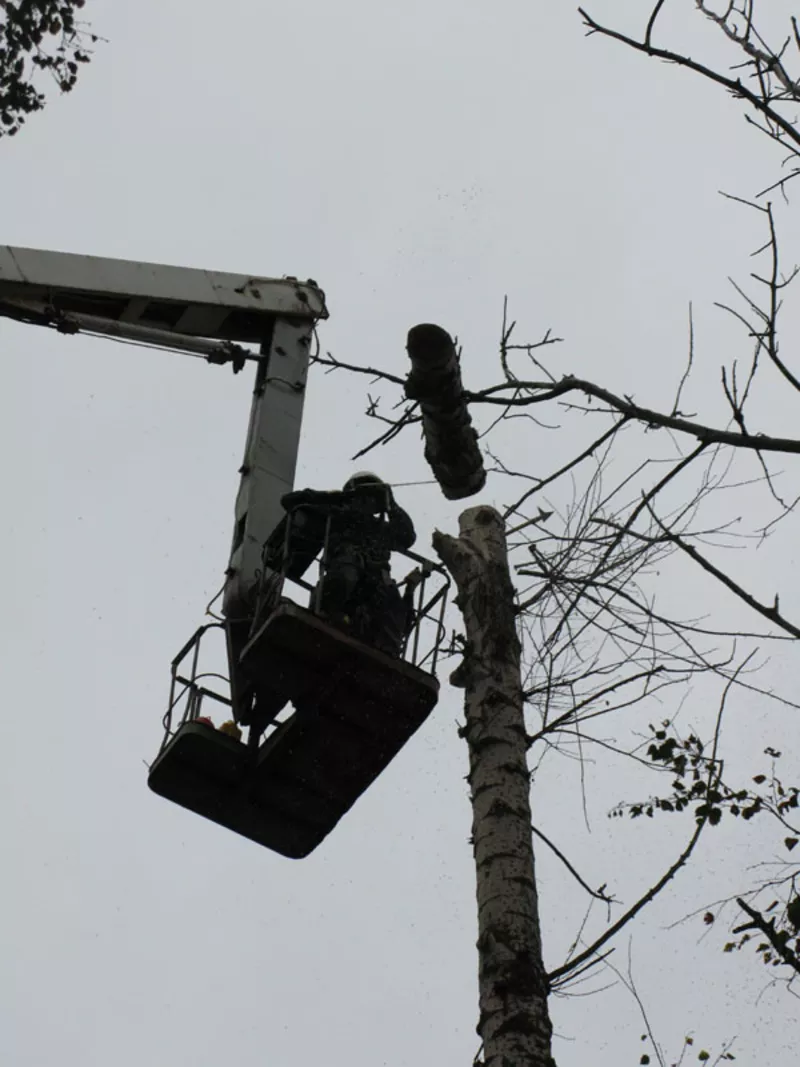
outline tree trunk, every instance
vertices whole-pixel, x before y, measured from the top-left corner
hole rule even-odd
[[[485,484],[486,474],[476,432],[472,423],[462,384],[458,353],[452,338],[445,330],[435,324],[420,324],[409,330],[406,347],[413,368],[405,383],[406,397],[419,401],[425,445],[425,456],[446,498],[450,500],[460,499],[477,493]]]
[[[478,1025],[486,1067],[555,1067],[551,1054],[552,1028],[548,1012],[546,972],[543,965],[532,839],[527,754],[520,669],[521,645],[517,634],[513,585],[510,578],[503,520],[493,508],[482,506],[466,510],[460,517],[458,539],[436,531],[432,545],[455,580],[466,633],[464,660],[450,681],[465,688],[465,735],[469,750],[474,849],[477,881],[480,1019]]]

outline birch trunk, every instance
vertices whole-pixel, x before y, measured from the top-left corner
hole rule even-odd
[[[433,324],[421,324],[408,331],[407,350],[413,368],[405,383],[406,397],[419,401],[425,444],[425,456],[446,498],[451,500],[460,499],[478,493],[485,483],[486,474],[476,432],[472,424],[462,382],[458,354],[453,340],[445,330]]]
[[[461,513],[458,538],[435,532],[432,545],[454,579],[458,592],[456,600],[465,621],[466,644],[463,662],[450,681],[465,688],[465,735],[469,750],[474,849],[477,881],[480,1019],[477,1028],[483,1043],[484,1067],[556,1067],[551,1055],[552,1028],[548,1011],[546,974],[543,962],[532,841],[528,767],[520,667],[521,648],[516,627],[514,592],[509,570],[503,520],[493,508],[480,506]]]

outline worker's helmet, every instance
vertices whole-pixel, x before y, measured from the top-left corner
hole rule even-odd
[[[352,490],[361,486],[373,484],[377,486],[384,486],[386,485],[380,477],[372,472],[366,471],[362,471],[354,474],[348,478],[344,485],[344,490]]]

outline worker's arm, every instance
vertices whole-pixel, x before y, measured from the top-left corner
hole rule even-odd
[[[346,502],[347,498],[370,501],[377,513],[383,512],[388,523],[390,544],[393,551],[406,551],[415,543],[416,535],[412,521],[407,513],[396,504],[391,488],[387,485],[371,483],[357,486],[342,493],[330,494]]]
[[[406,511],[397,504],[391,496],[387,513],[392,549],[396,551],[406,551],[412,547],[416,539],[416,535],[412,520]]]
[[[293,491],[284,495],[281,499],[281,504],[288,513],[299,507],[308,507],[327,511],[342,498],[342,493],[337,491],[331,492],[309,489]]]
[[[416,612],[414,602],[417,588],[431,571],[426,567],[424,572],[417,566],[411,573],[407,575],[402,584],[405,586],[403,596],[403,606],[405,615],[404,626],[404,636],[408,637],[413,630]]]
[[[325,517],[331,506],[330,497],[337,495],[309,489],[290,492],[282,497],[281,503],[287,513],[268,543],[264,563],[276,570],[284,569],[286,576],[293,580],[300,579],[323,547],[325,528]],[[286,543],[287,516],[292,516],[288,547]],[[284,554],[288,548],[288,556],[284,560]]]

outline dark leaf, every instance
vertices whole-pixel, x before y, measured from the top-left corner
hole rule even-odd
[[[793,926],[795,930],[800,930],[800,896],[796,896],[788,903],[786,910],[787,921]]]

